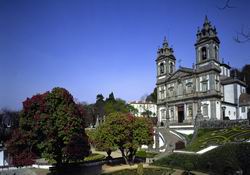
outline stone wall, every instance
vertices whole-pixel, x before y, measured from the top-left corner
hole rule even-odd
[[[224,128],[237,127],[235,126],[240,127],[250,127],[249,122],[249,120],[205,120],[203,121],[199,121],[199,127],[202,128]]]

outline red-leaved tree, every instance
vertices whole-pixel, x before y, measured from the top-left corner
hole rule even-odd
[[[83,160],[85,156],[89,155],[90,148],[88,143],[88,139],[84,129],[84,110],[79,108],[75,103],[71,94],[66,90],[62,88],[55,88],[50,92],[36,95],[31,98],[27,98],[23,103],[23,109],[20,116],[20,126],[18,130],[12,134],[11,138],[7,143],[7,149],[13,160],[13,165],[24,165],[31,164],[33,159],[37,156],[46,158],[48,160],[56,162],[58,164]],[[25,157],[27,160],[23,163],[20,159],[23,155],[29,155]]]

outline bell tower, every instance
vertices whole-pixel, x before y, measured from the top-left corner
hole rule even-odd
[[[217,32],[215,27],[212,27],[211,23],[208,19],[206,15],[205,18],[202,28],[203,29],[199,29],[198,27],[197,35],[196,33],[197,39],[195,44],[196,54],[196,63],[197,69],[208,67],[206,66],[211,64],[215,66],[219,66],[219,47],[220,41],[218,37],[217,36]]]
[[[162,43],[162,48],[159,48],[157,52],[157,57],[156,61],[157,65],[157,80],[159,79],[168,78],[175,70],[175,62],[176,60],[173,54],[173,49],[169,47],[168,43],[166,39],[166,37],[164,37],[163,44]]]

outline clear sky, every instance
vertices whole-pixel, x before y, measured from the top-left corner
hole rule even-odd
[[[222,6],[227,0],[93,0],[0,0],[0,108],[5,107],[12,109],[22,109],[22,103],[27,97],[50,90],[54,87],[64,87],[76,98],[80,101],[85,101],[89,103],[95,102],[96,94],[101,93],[106,96],[113,91],[115,96],[129,101],[138,99],[145,94],[151,93],[155,87],[156,77],[156,66],[155,62],[157,49],[162,43],[164,36],[168,38],[169,44],[173,47],[177,61],[177,65],[191,67],[195,59],[194,45],[196,38],[197,27],[203,24],[204,16],[207,15],[212,24],[216,26],[221,43],[220,52],[220,57],[229,62],[231,66],[240,68],[245,64],[250,62],[250,43],[240,44],[233,41],[233,36],[240,30],[242,25],[250,27],[250,0],[231,0],[230,4],[236,8],[221,10],[217,8]]]

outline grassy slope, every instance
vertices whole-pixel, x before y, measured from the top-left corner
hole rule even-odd
[[[199,129],[197,136],[193,141],[193,142],[186,147],[186,150],[193,151],[198,151],[211,145],[221,145],[226,143],[235,142],[240,142],[248,140],[250,140],[250,128],[246,128],[234,127],[233,128],[219,129]]]

